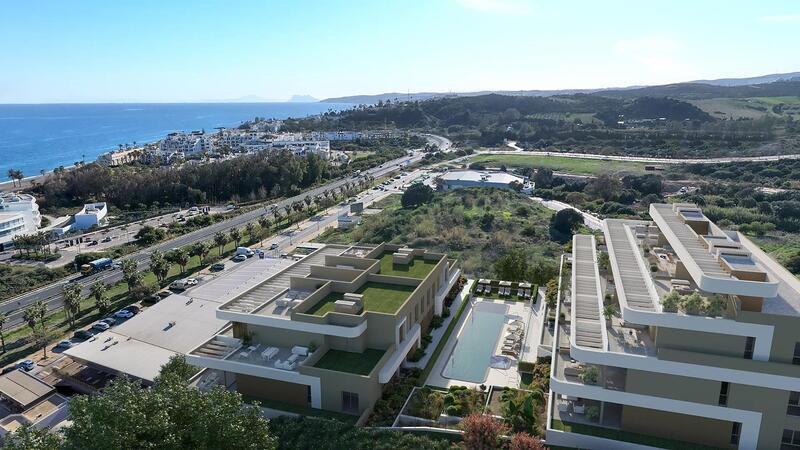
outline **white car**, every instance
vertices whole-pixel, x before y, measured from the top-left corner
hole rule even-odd
[[[119,311],[114,314],[114,317],[122,319],[128,319],[134,316],[135,315],[131,312],[123,309]]]
[[[199,281],[198,280],[197,278],[187,278],[185,281],[186,284],[192,286],[197,285]]]
[[[109,329],[112,327],[108,324],[103,322],[98,322],[94,324],[93,324],[91,328],[100,331],[104,331]]]

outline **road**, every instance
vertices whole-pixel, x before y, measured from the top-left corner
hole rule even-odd
[[[269,212],[272,206],[285,207],[302,200],[307,196],[314,196],[328,190],[337,188],[356,178],[344,178],[304,192],[298,195],[239,215],[235,217],[186,234],[129,255],[123,258],[136,261],[140,270],[146,270],[149,266],[149,255],[156,249],[165,252],[177,247],[183,247],[199,241],[210,240],[215,233],[242,226]],[[88,287],[98,279],[109,285],[122,280],[121,270],[112,269],[85,277],[76,274],[60,281],[5,301],[0,304],[0,311],[7,314],[8,320],[5,326],[10,329],[23,324],[22,315],[24,308],[40,300],[46,303],[48,311],[53,311],[61,308],[63,304],[61,293],[64,284],[73,280],[84,288],[84,296],[89,296]],[[361,175],[370,175],[377,178],[398,170],[398,164],[406,165],[422,160],[422,153],[418,151],[412,156],[404,156],[388,162],[380,166],[364,171]]]
[[[738,162],[773,161],[786,160],[793,160],[800,159],[800,154],[763,156],[741,157],[699,158],[673,159],[662,158],[627,156],[619,156],[598,154],[582,153],[530,151],[506,150],[478,150],[472,155],[483,155],[487,154],[504,155],[550,156],[583,159],[592,159],[610,161],[622,161],[661,164],[712,164]]]
[[[548,200],[538,197],[529,197],[533,200],[552,210],[557,212],[568,208],[573,209],[582,215],[586,226],[591,229],[601,231],[603,230],[603,220],[587,212],[585,212],[566,203],[555,200]]]

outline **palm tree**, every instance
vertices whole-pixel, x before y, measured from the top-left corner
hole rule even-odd
[[[163,253],[158,250],[154,250],[150,256],[150,268],[153,273],[156,277],[159,282],[162,283],[165,281],[168,275],[170,265]]]
[[[218,232],[216,233],[215,233],[213,238],[214,242],[219,248],[219,254],[221,257],[223,249],[223,248],[228,241],[227,240],[227,236],[222,232]]]
[[[253,241],[255,237],[255,224],[252,222],[248,222],[245,227],[245,228],[248,238],[249,241]]]
[[[35,331],[37,318],[37,314],[36,310],[35,305],[29,305],[23,312],[23,319],[27,325],[31,328],[32,332]]]
[[[11,179],[12,183],[12,186],[16,186],[16,173],[15,169],[10,168],[7,172],[8,178]]]
[[[237,228],[232,228],[230,232],[230,240],[234,242],[235,242],[236,246],[238,247],[242,237],[241,231]]]
[[[186,273],[186,267],[190,260],[190,255],[186,250],[182,248],[178,248],[171,253],[173,261],[179,265],[182,273]]]
[[[203,262],[210,250],[210,244],[206,241],[201,241],[192,245],[188,253],[192,256],[197,256],[199,259],[199,263],[202,265]]]
[[[7,321],[7,314],[4,312],[0,312],[0,342],[2,342],[2,349],[4,354],[6,351],[6,349],[4,337],[4,327]]]
[[[75,320],[80,311],[81,293],[81,285],[76,283],[64,285],[62,290],[62,294],[64,298],[64,307],[70,324],[70,328],[74,327]]]
[[[106,295],[107,289],[107,285],[100,280],[98,280],[90,286],[90,292],[91,296],[95,298],[95,305],[102,314],[103,314],[109,305],[108,299]]]
[[[134,260],[130,259],[122,260],[122,265],[123,279],[126,283],[129,291],[141,283],[142,279],[142,275],[138,270],[138,265]]]

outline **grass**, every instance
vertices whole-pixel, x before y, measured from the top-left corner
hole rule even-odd
[[[406,265],[393,263],[393,252],[387,252],[380,258],[380,274],[384,275],[406,277],[424,279],[440,261],[426,260],[421,257],[415,257],[410,264]]]
[[[325,410],[283,402],[263,398],[249,395],[241,394],[244,402],[250,404],[257,402],[263,407],[298,414],[303,416],[316,417],[331,419],[353,425],[357,422],[359,416],[332,411]]]
[[[510,167],[537,168],[547,168],[557,172],[562,172],[589,175],[594,175],[604,172],[644,172],[645,163],[625,161],[617,161],[594,159],[585,159],[560,156],[518,155],[479,155],[469,160],[470,163],[479,163],[487,166],[496,167],[503,165]]]
[[[552,422],[553,429],[563,431],[587,435],[650,446],[667,449],[684,450],[712,450],[718,448],[699,444],[697,444],[664,438],[629,432],[621,430],[583,424],[559,421],[554,419]]]
[[[367,311],[394,314],[408,298],[411,292],[415,290],[417,286],[408,286],[385,283],[371,282],[367,282],[354,293],[363,295],[364,310]],[[306,314],[322,316],[329,312],[334,310],[334,302],[343,298],[343,293],[331,293],[309,309]]]
[[[695,100],[688,101],[716,118],[720,118],[737,119],[741,118],[750,119],[755,119],[767,116],[776,117],[784,117],[792,115],[797,119],[800,114],[800,97],[784,96],[786,97],[762,97],[740,98],[722,98]],[[777,105],[782,103],[786,106],[781,114],[777,114],[772,110],[773,106]]]
[[[368,375],[374,368],[378,362],[385,354],[385,350],[367,349],[361,353],[343,351],[330,349],[326,352],[314,366],[318,368],[361,375]]]
[[[461,303],[457,311],[446,329],[428,362],[418,379],[419,386],[423,386],[445,346],[448,340],[465,309],[465,307],[470,302],[466,299],[461,302]],[[478,281],[473,282],[473,289],[476,282]]]

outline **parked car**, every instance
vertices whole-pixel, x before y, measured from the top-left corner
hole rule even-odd
[[[108,329],[112,327],[108,324],[104,322],[98,322],[94,324],[93,324],[91,328],[95,330],[102,331],[108,330]]]
[[[193,286],[197,285],[199,282],[200,281],[196,278],[190,277],[192,278],[189,278],[185,279],[185,283],[188,285]]]
[[[15,365],[11,365],[6,367],[0,372],[0,375],[4,375],[13,371],[20,369]]]
[[[78,340],[85,340],[89,339],[94,336],[95,333],[90,330],[76,330],[73,335],[73,339]]]
[[[72,341],[70,340],[63,340],[59,342],[56,345],[57,348],[63,348],[65,349],[70,348],[74,345]]]
[[[120,269],[122,267],[122,263],[120,262],[116,262],[112,264],[112,269]]]
[[[272,243],[269,248],[271,250],[279,249],[277,248],[279,247],[277,243]]]
[[[108,324],[110,326],[111,326],[115,325],[117,321],[112,317],[108,317],[106,318],[101,320],[100,322]]]
[[[169,285],[169,289],[173,290],[182,291],[189,287],[185,280],[177,280],[173,282]]]
[[[128,319],[134,316],[135,315],[131,312],[123,309],[124,310],[117,311],[114,315],[114,317],[121,319]]]
[[[163,298],[157,294],[153,294],[149,296],[142,300],[143,303],[148,304],[154,304],[158,302]]]
[[[156,295],[162,299],[168,297],[173,294],[170,291],[166,290],[162,290],[155,294]]]
[[[210,270],[213,271],[221,271],[225,269],[225,267],[224,263],[216,263],[212,265],[211,264]]]
[[[86,245],[89,246],[93,246],[98,245],[99,242],[96,240],[94,240],[90,242]]]
[[[141,310],[141,308],[139,306],[135,305],[130,305],[123,308],[122,309],[122,310],[128,311],[134,314],[134,315],[138,314]]]
[[[238,254],[240,255],[235,255],[232,259],[232,261],[237,262],[241,262],[247,260],[247,256],[243,254]]]
[[[112,238],[108,236],[104,237],[106,238],[103,238],[101,242],[105,243],[113,241],[112,240]]]
[[[24,371],[29,371],[33,369],[36,365],[33,361],[29,359],[18,361],[15,365],[16,368],[26,370]]]

